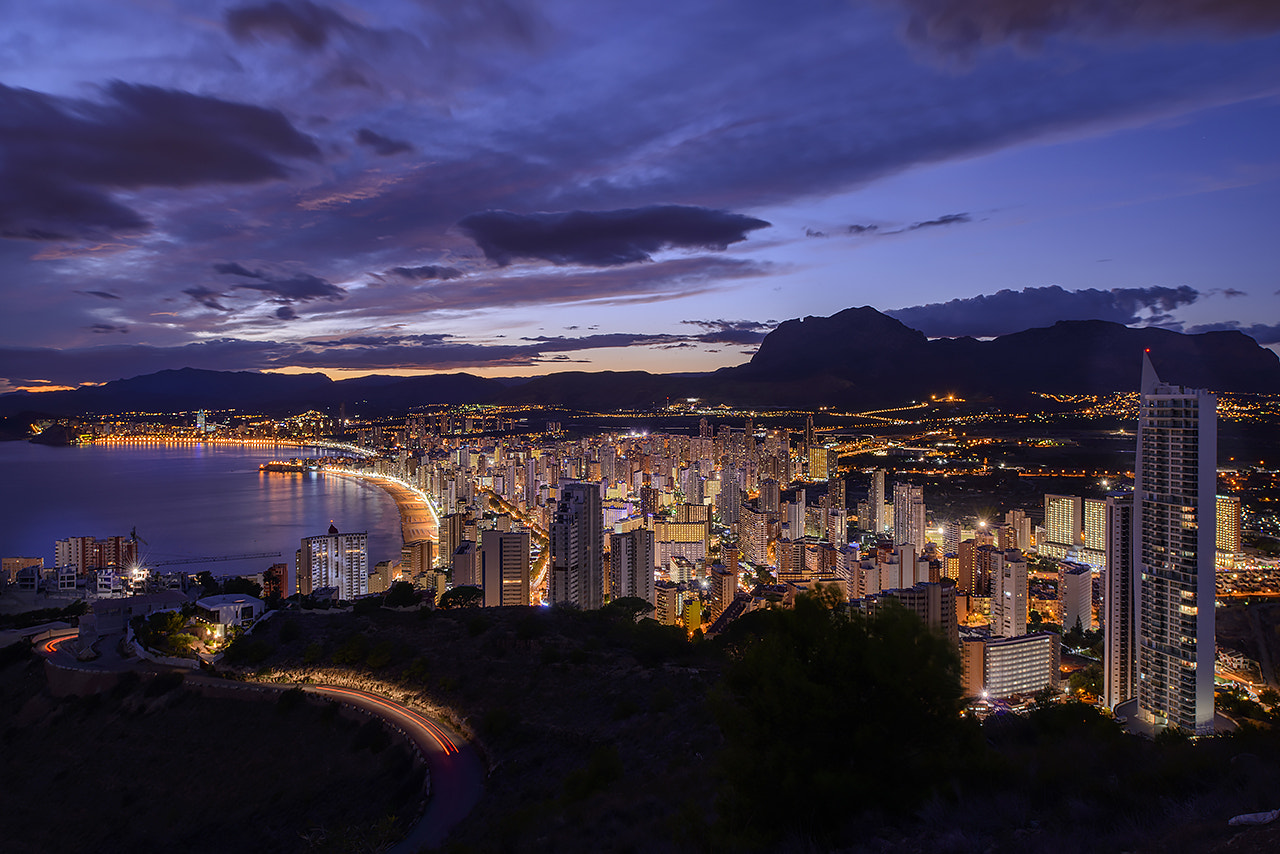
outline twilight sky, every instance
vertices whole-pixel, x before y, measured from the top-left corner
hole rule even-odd
[[[505,376],[573,369],[707,370],[744,361],[777,321],[871,304],[931,336],[992,336],[1071,318],[1097,318],[1195,331],[1239,327],[1267,346],[1280,342],[1280,6],[1272,0],[809,0],[687,0],[621,4],[563,0],[439,0],[210,2],[206,0],[0,0],[0,390],[98,382],[169,368],[324,370],[332,375],[459,370]]]

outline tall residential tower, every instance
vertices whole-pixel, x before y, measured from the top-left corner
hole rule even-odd
[[[1133,560],[1138,579],[1137,611],[1138,717],[1155,728],[1176,727],[1197,734],[1213,733],[1215,641],[1214,636],[1216,513],[1216,398],[1208,392],[1162,383],[1144,354],[1141,388],[1135,478]]]
[[[350,600],[369,593],[368,548],[368,532],[340,533],[332,523],[327,534],[303,538],[297,556],[296,576],[298,593],[308,595],[325,588],[335,588],[337,599]]]
[[[592,483],[566,482],[562,486],[550,530],[551,568],[548,600],[550,604],[567,603],[583,609],[599,609],[603,604],[603,516],[598,486]]]

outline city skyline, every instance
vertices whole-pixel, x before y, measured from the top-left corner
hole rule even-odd
[[[1280,340],[1280,299],[1267,228],[1277,208],[1280,166],[1270,141],[1279,122],[1280,14],[1260,2],[1117,9],[1082,3],[1017,17],[1000,2],[901,0],[822,5],[804,15],[765,4],[727,8],[704,2],[654,10],[492,1],[463,7],[406,1],[357,6],[335,3],[116,4],[109,10],[81,2],[13,5],[0,49],[0,189],[0,270],[5,304],[0,391],[97,382],[183,366],[230,370],[322,370],[334,376],[456,369],[504,377],[568,369],[696,371],[744,362],[776,321],[872,304],[931,336],[991,336],[1068,319],[1095,318],[1184,329],[1241,328],[1272,349]]]

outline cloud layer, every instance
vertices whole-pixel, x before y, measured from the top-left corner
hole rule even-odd
[[[670,248],[724,250],[731,244],[746,240],[750,231],[768,227],[768,222],[727,211],[685,206],[666,205],[613,211],[576,211],[557,213],[518,214],[507,211],[489,211],[470,215],[459,221],[459,227],[475,240],[487,258],[503,267],[517,259],[542,259],[559,265],[576,264],[602,267],[649,261],[653,253]]]
[[[1263,0],[1062,0],[891,0],[815,3],[802,12],[768,0],[742,0],[731,16],[710,0],[604,5],[577,0],[367,0],[237,0],[195,13],[186,4],[91,4],[54,0],[7,7],[0,68],[0,206],[0,340],[15,351],[72,354],[105,347],[101,363],[81,362],[87,376],[115,364],[315,364],[493,365],[592,355],[534,333],[578,326],[632,342],[598,347],[672,370],[655,348],[678,348],[698,370],[736,361],[771,325],[748,320],[679,320],[827,315],[851,305],[917,303],[898,313],[939,334],[992,334],[1084,315],[1128,322],[1268,328],[1278,318],[1270,236],[1257,233],[1274,208],[1275,136],[1279,131],[1280,9]],[[1252,187],[1201,215],[1186,212],[1223,187]],[[1047,282],[1063,285],[968,298],[999,283]],[[328,343],[360,334],[401,336],[380,344]],[[1131,283],[1176,282],[1183,288],[1132,288]],[[728,355],[696,362],[719,345]]]
[[[1168,320],[1168,313],[1178,307],[1194,303],[1201,295],[1188,286],[1175,287],[1119,288],[1109,290],[1089,289],[1069,291],[1055,285],[1044,287],[1030,287],[1017,291],[1005,289],[993,294],[954,299],[950,301],[889,310],[885,313],[930,337],[992,337],[1030,329],[1050,326],[1060,320],[1105,320],[1124,324],[1157,323]]]
[[[1192,33],[1206,30],[1226,35],[1252,35],[1280,29],[1280,7],[1269,0],[1058,0],[1054,2],[1021,2],[1017,0],[885,0],[904,8],[909,16],[906,32],[917,41],[951,52],[967,53],[978,47],[1010,42],[1036,46],[1051,36],[1067,33],[1112,38],[1135,34]]]
[[[218,183],[249,184],[286,178],[289,159],[318,159],[318,146],[276,110],[168,89],[115,81],[104,86],[100,100],[66,99],[0,85],[0,231],[2,236],[50,240],[114,231],[137,232],[150,226],[142,214],[113,197],[113,191],[158,187],[179,188]]]

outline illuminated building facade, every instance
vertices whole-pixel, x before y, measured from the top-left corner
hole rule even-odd
[[[1083,525],[1083,505],[1081,497],[1060,495],[1046,494],[1044,499],[1045,513],[1045,542],[1039,545],[1038,550],[1041,555],[1057,559],[1066,558],[1068,552],[1080,545]]]
[[[327,534],[301,539],[296,576],[299,594],[307,595],[324,588],[336,588],[338,599],[349,600],[368,594],[369,577],[368,558],[368,533],[364,532],[343,534],[332,524]]]
[[[1140,401],[1135,485],[1134,562],[1138,575],[1138,717],[1155,728],[1176,727],[1199,735],[1213,732],[1215,643],[1214,634],[1216,519],[1216,398],[1207,392],[1161,382],[1144,353]]]
[[[1234,568],[1237,557],[1242,553],[1241,532],[1242,523],[1240,498],[1236,496],[1220,496],[1216,496],[1216,565],[1223,568]]]
[[[486,530],[482,532],[479,553],[481,584],[484,594],[484,606],[489,607],[530,605],[530,532],[524,529],[513,531]]]
[[[549,600],[551,604],[568,603],[583,609],[599,609],[603,604],[603,520],[600,496],[596,483],[568,482],[562,485],[550,529],[551,565]]]
[[[894,528],[894,545],[910,544],[922,551],[926,542],[925,509],[922,486],[899,483],[895,483],[893,496]]]
[[[1026,634],[1028,614],[1028,565],[1021,552],[1017,550],[992,550],[990,554],[993,590],[991,603],[992,633],[1003,637],[1010,638]]]
[[[646,529],[637,529],[622,533],[610,534],[610,596],[615,600],[624,597],[638,597],[652,604],[655,600],[654,584],[655,550],[654,532]]]
[[[1133,536],[1133,518],[1134,502],[1132,492],[1110,494],[1106,500],[1107,559],[1103,577],[1105,617],[1104,654],[1104,703],[1111,709],[1134,698],[1137,692],[1136,614]]]

